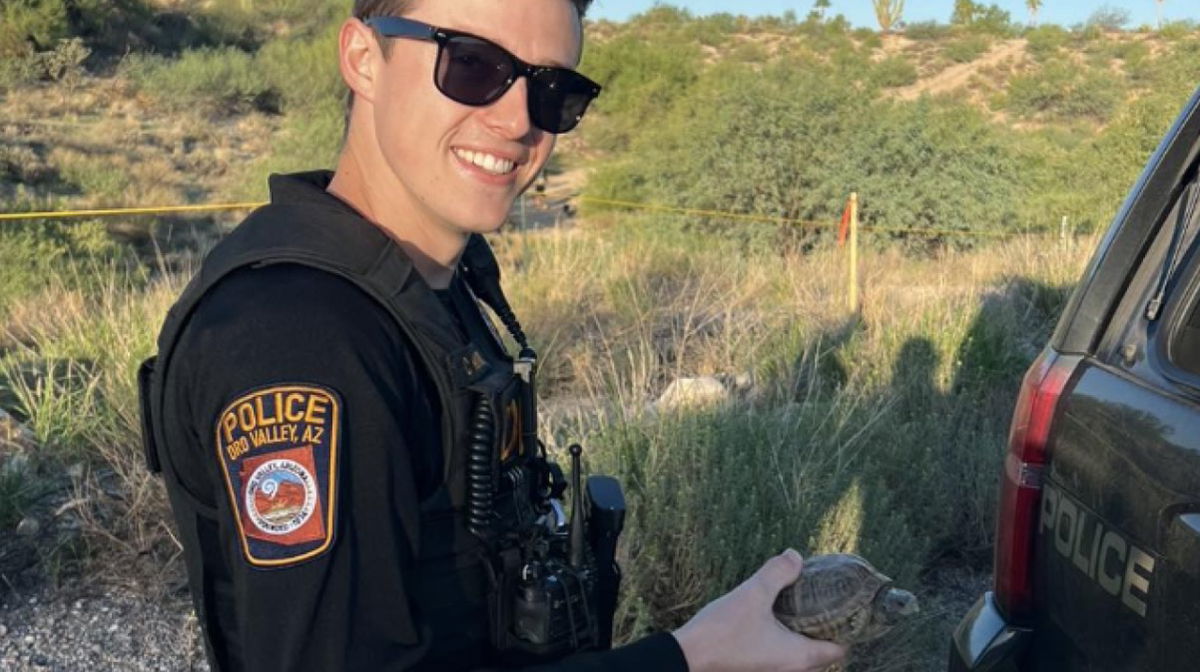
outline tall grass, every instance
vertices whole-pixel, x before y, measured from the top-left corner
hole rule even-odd
[[[545,431],[553,449],[583,437],[592,470],[616,474],[624,482],[631,509],[623,551],[627,583],[620,611],[623,636],[679,625],[707,601],[739,582],[769,555],[791,545],[809,552],[857,551],[875,560],[885,572],[929,597],[922,576],[947,557],[983,569],[988,565],[996,479],[1018,378],[1043,344],[1091,244],[1046,244],[1043,238],[1020,239],[982,252],[954,254],[919,262],[896,252],[872,252],[866,257],[865,303],[859,316],[843,310],[843,254],[829,249],[804,256],[761,249],[741,249],[724,237],[702,235],[660,218],[624,218],[590,230],[518,236],[499,243],[509,267],[514,304],[537,342],[548,344],[542,376],[547,405]],[[905,634],[867,652],[859,663],[873,670],[927,669],[940,660],[946,635],[959,615],[935,609]],[[649,405],[675,377],[746,371],[757,381],[753,393],[724,407],[657,413]]]
[[[152,280],[146,271],[107,259],[94,259],[57,270],[44,288],[12,304],[3,325],[8,344],[0,356],[0,402],[29,428],[37,441],[33,454],[28,456],[35,469],[21,478],[24,489],[40,489],[37,472],[61,472],[69,464],[75,465],[73,509],[83,519],[90,552],[84,554],[104,567],[124,567],[111,576],[150,578],[150,584],[165,571],[179,571],[165,562],[174,552],[162,483],[145,470],[140,447],[140,424],[135,380],[138,363],[154,352],[154,340],[168,306],[182,288],[181,277]],[[13,515],[0,491],[0,519]]]

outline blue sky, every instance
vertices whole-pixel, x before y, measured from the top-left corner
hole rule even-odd
[[[1154,0],[1111,0],[1107,1],[1045,0],[1039,14],[1039,22],[1050,22],[1068,26],[1084,22],[1091,13],[1104,6],[1127,9],[1131,17],[1131,28],[1144,24],[1154,25],[1156,21],[1156,4]],[[791,8],[802,19],[812,7],[812,0],[677,0],[666,4],[683,7],[695,14],[706,14],[718,12],[753,15],[779,15]],[[909,22],[928,20],[947,22],[952,12],[953,0],[908,0],[905,4],[904,19]],[[589,17],[623,20],[654,5],[656,0],[595,0]],[[871,0],[831,0],[833,15],[843,14],[856,26],[876,27]],[[1200,3],[1195,0],[1165,0],[1163,7],[1164,20],[1188,19],[1200,21]],[[985,4],[997,4],[1012,14],[1014,19],[1023,21],[1028,18],[1024,0],[985,0]]]

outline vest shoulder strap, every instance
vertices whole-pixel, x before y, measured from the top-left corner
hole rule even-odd
[[[256,210],[213,249],[166,316],[158,341],[158,355],[145,363],[142,409],[146,456],[150,471],[159,471],[158,458],[165,443],[161,419],[165,392],[165,372],[190,316],[202,297],[223,278],[240,269],[278,263],[293,263],[312,267],[343,277],[370,295],[387,310],[413,348],[435,384],[443,403],[487,372],[476,370],[481,359],[475,346],[461,340],[444,309],[397,243],[365,219],[329,210],[314,212],[309,208],[273,203]],[[454,434],[449,413],[444,413],[444,435],[448,441]]]

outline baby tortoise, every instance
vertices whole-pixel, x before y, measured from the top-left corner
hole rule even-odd
[[[812,638],[847,644],[855,644],[875,639],[909,616],[919,612],[917,598],[911,592],[892,587],[892,580],[877,570],[863,558],[852,554],[829,554],[807,558],[797,581],[780,592],[774,604],[774,614],[787,628]]]

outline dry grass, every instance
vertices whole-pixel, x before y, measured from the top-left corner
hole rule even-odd
[[[553,449],[583,437],[593,469],[620,475],[630,497],[632,516],[625,540],[627,588],[621,609],[624,636],[678,625],[705,602],[740,580],[768,555],[789,544],[811,553],[849,550],[864,553],[899,580],[916,588],[931,608],[907,633],[865,651],[856,664],[863,670],[925,670],[941,661],[948,631],[966,608],[961,590],[946,598],[931,570],[945,563],[986,572],[992,522],[995,476],[1016,383],[1047,337],[1053,320],[1095,241],[1019,238],[990,248],[924,259],[893,252],[866,252],[863,261],[864,306],[857,317],[845,310],[845,252],[827,249],[806,255],[740,249],[729,241],[683,230],[662,219],[631,219],[508,237],[499,241],[514,304],[543,355],[543,392],[547,397],[546,434]],[[753,393],[727,407],[680,414],[654,414],[648,406],[675,377],[753,371],[758,384]]]

